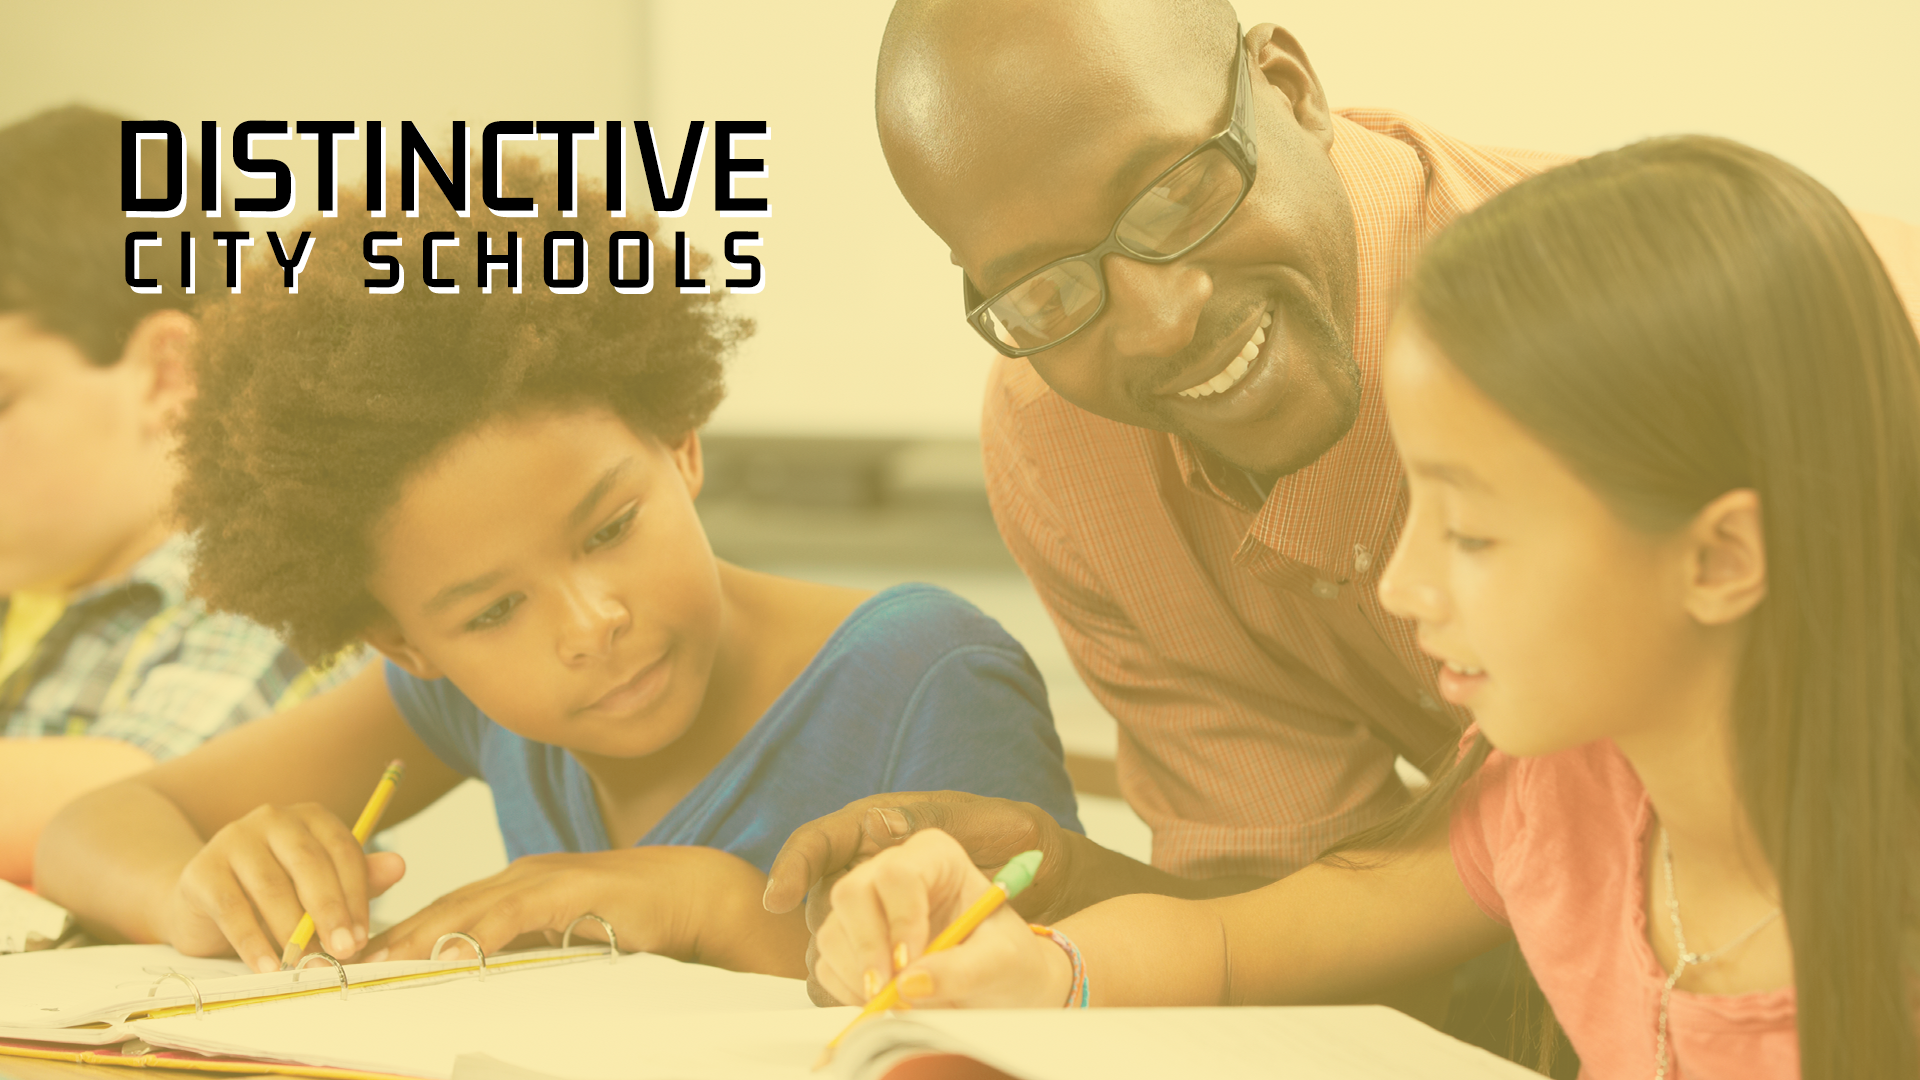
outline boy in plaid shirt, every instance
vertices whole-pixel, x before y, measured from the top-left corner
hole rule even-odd
[[[123,280],[124,233],[134,227],[120,207],[120,119],[90,109],[68,106],[0,130],[0,733],[0,878],[25,883],[31,876],[35,839],[46,820],[73,796],[184,752],[224,729],[272,711],[350,675],[357,662],[314,672],[272,633],[244,618],[211,614],[185,594],[192,544],[171,524],[173,417],[193,393],[188,351],[196,327],[191,308],[211,287],[190,295],[177,286],[177,229],[166,233],[169,247],[147,251],[148,274],[166,281],[162,294],[136,294]],[[223,224],[195,210],[199,284],[216,288],[224,279],[221,252],[209,233]],[[197,168],[187,167],[186,205],[197,206]],[[147,186],[164,171],[154,160]]]

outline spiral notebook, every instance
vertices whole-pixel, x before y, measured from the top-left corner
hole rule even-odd
[[[167,946],[104,946],[0,956],[0,1039],[83,1046],[107,1046],[136,1036],[135,1024],[177,1016],[209,1017],[242,1007],[274,1006],[315,998],[344,1002],[401,992],[418,993],[443,984],[469,981],[492,985],[489,1000],[512,1001],[541,993],[564,999],[589,993],[597,980],[561,972],[557,978],[522,981],[528,975],[594,963],[603,968],[646,966],[648,971],[636,978],[656,995],[664,988],[684,1000],[709,1004],[736,1000],[751,1008],[811,1007],[798,980],[730,973],[643,954],[616,954],[604,942],[589,945],[520,951],[479,959],[415,960],[343,965],[314,953],[299,970],[258,974],[237,960],[190,958]]]

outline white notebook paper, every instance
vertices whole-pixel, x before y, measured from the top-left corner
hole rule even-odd
[[[132,1037],[127,1021],[158,1010],[191,1010],[197,1003],[211,1008],[209,1016],[236,1009],[287,1005],[287,995],[327,992],[346,977],[355,996],[413,993],[439,982],[475,978],[480,967],[475,960],[387,961],[376,964],[346,964],[342,970],[314,959],[298,971],[257,974],[237,960],[188,957],[165,945],[143,945],[61,949],[0,957],[0,1037],[75,1045],[106,1046]],[[503,954],[489,960],[495,980],[590,963],[607,964],[606,946],[597,944],[566,949],[539,949]]]
[[[811,1009],[800,983],[679,964],[656,957],[629,956],[616,965],[573,966],[484,983],[466,980],[365,1000],[312,999],[208,1015],[135,1022],[132,1029],[156,1046],[274,1061],[392,1073],[429,1080],[705,1080],[816,1080],[812,1067],[825,1044],[857,1013],[852,1008]],[[1285,1076],[1293,1080],[1525,1080],[1534,1074],[1383,1007],[912,1012],[868,1022],[843,1045],[828,1076],[878,1078],[901,1052],[917,1048],[965,1054],[1023,1079]]]
[[[154,1046],[195,1052],[449,1080],[456,1057],[478,1052],[541,1072],[582,1080],[689,1074],[685,1070],[704,1061],[726,1061],[731,1071],[706,1075],[786,1077],[797,1061],[803,1073],[828,1039],[855,1014],[853,1009],[820,1010],[810,1004],[803,981],[731,972],[645,954],[625,954],[616,963],[602,960],[493,976],[453,980],[393,993],[327,995],[130,1024],[131,1032]]]
[[[47,948],[64,936],[71,926],[71,915],[64,909],[10,882],[0,881],[0,954],[14,953]]]

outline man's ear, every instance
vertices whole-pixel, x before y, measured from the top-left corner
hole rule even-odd
[[[1261,84],[1260,75],[1264,75],[1267,85],[1279,91],[1286,97],[1297,124],[1324,147],[1331,147],[1333,136],[1331,115],[1324,90],[1304,50],[1290,32],[1274,24],[1263,22],[1247,33],[1246,43],[1252,53],[1252,61],[1257,73],[1252,86],[1257,94]]]
[[[1767,578],[1762,515],[1758,494],[1750,489],[1736,489],[1716,498],[1698,513],[1685,532],[1691,568],[1684,603],[1689,614],[1700,623],[1708,626],[1730,624],[1749,614],[1766,596]]]
[[[442,677],[443,673],[413,645],[408,640],[402,631],[392,622],[383,622],[365,631],[363,637],[367,643],[386,658],[413,676],[424,681],[431,681]]]
[[[697,499],[704,484],[704,464],[702,451],[697,430],[686,434],[679,442],[666,445],[688,489],[690,499]]]
[[[151,438],[169,434],[180,413],[195,395],[196,389],[191,360],[191,350],[198,328],[196,319],[182,311],[167,309],[148,314],[135,325],[117,363],[138,384],[133,388],[138,395],[144,434]]]

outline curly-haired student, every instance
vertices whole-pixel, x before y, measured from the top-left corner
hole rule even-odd
[[[296,295],[275,282],[234,297],[206,319],[199,397],[184,424],[182,514],[202,533],[195,585],[213,603],[276,627],[313,656],[365,640],[388,660],[332,693],[76,803],[50,826],[38,864],[43,891],[104,932],[208,955],[231,950],[266,971],[305,910],[315,916],[318,943],[339,958],[421,957],[443,932],[466,931],[489,951],[592,911],[613,923],[620,945],[747,970],[803,975],[807,930],[801,915],[771,916],[759,904],[768,863],[794,826],[860,797],[896,789],[957,789],[1031,801],[1077,830],[1076,808],[1039,674],[1020,645],[969,604],[938,588],[912,584],[870,594],[755,573],[715,559],[694,508],[703,477],[698,428],[722,397],[722,359],[752,328],[714,297],[669,289],[670,245],[648,294],[619,293],[599,279],[579,294],[556,294],[541,284],[542,234],[567,229],[586,238],[586,269],[601,273],[610,232],[645,226],[612,220],[586,196],[580,213],[486,222],[456,218],[443,204],[377,221],[351,211],[318,223]],[[512,866],[450,894],[370,942],[367,903],[405,872],[397,854],[362,855],[346,826],[391,758],[409,766],[386,820],[411,816],[470,775],[490,784]],[[416,274],[426,234],[451,233],[437,260],[461,291],[370,294],[362,234],[396,230],[404,271]],[[478,231],[498,254],[518,231],[527,275],[516,293],[498,268],[486,293],[474,283]],[[524,162],[507,170],[508,191],[554,193],[553,181]]]

